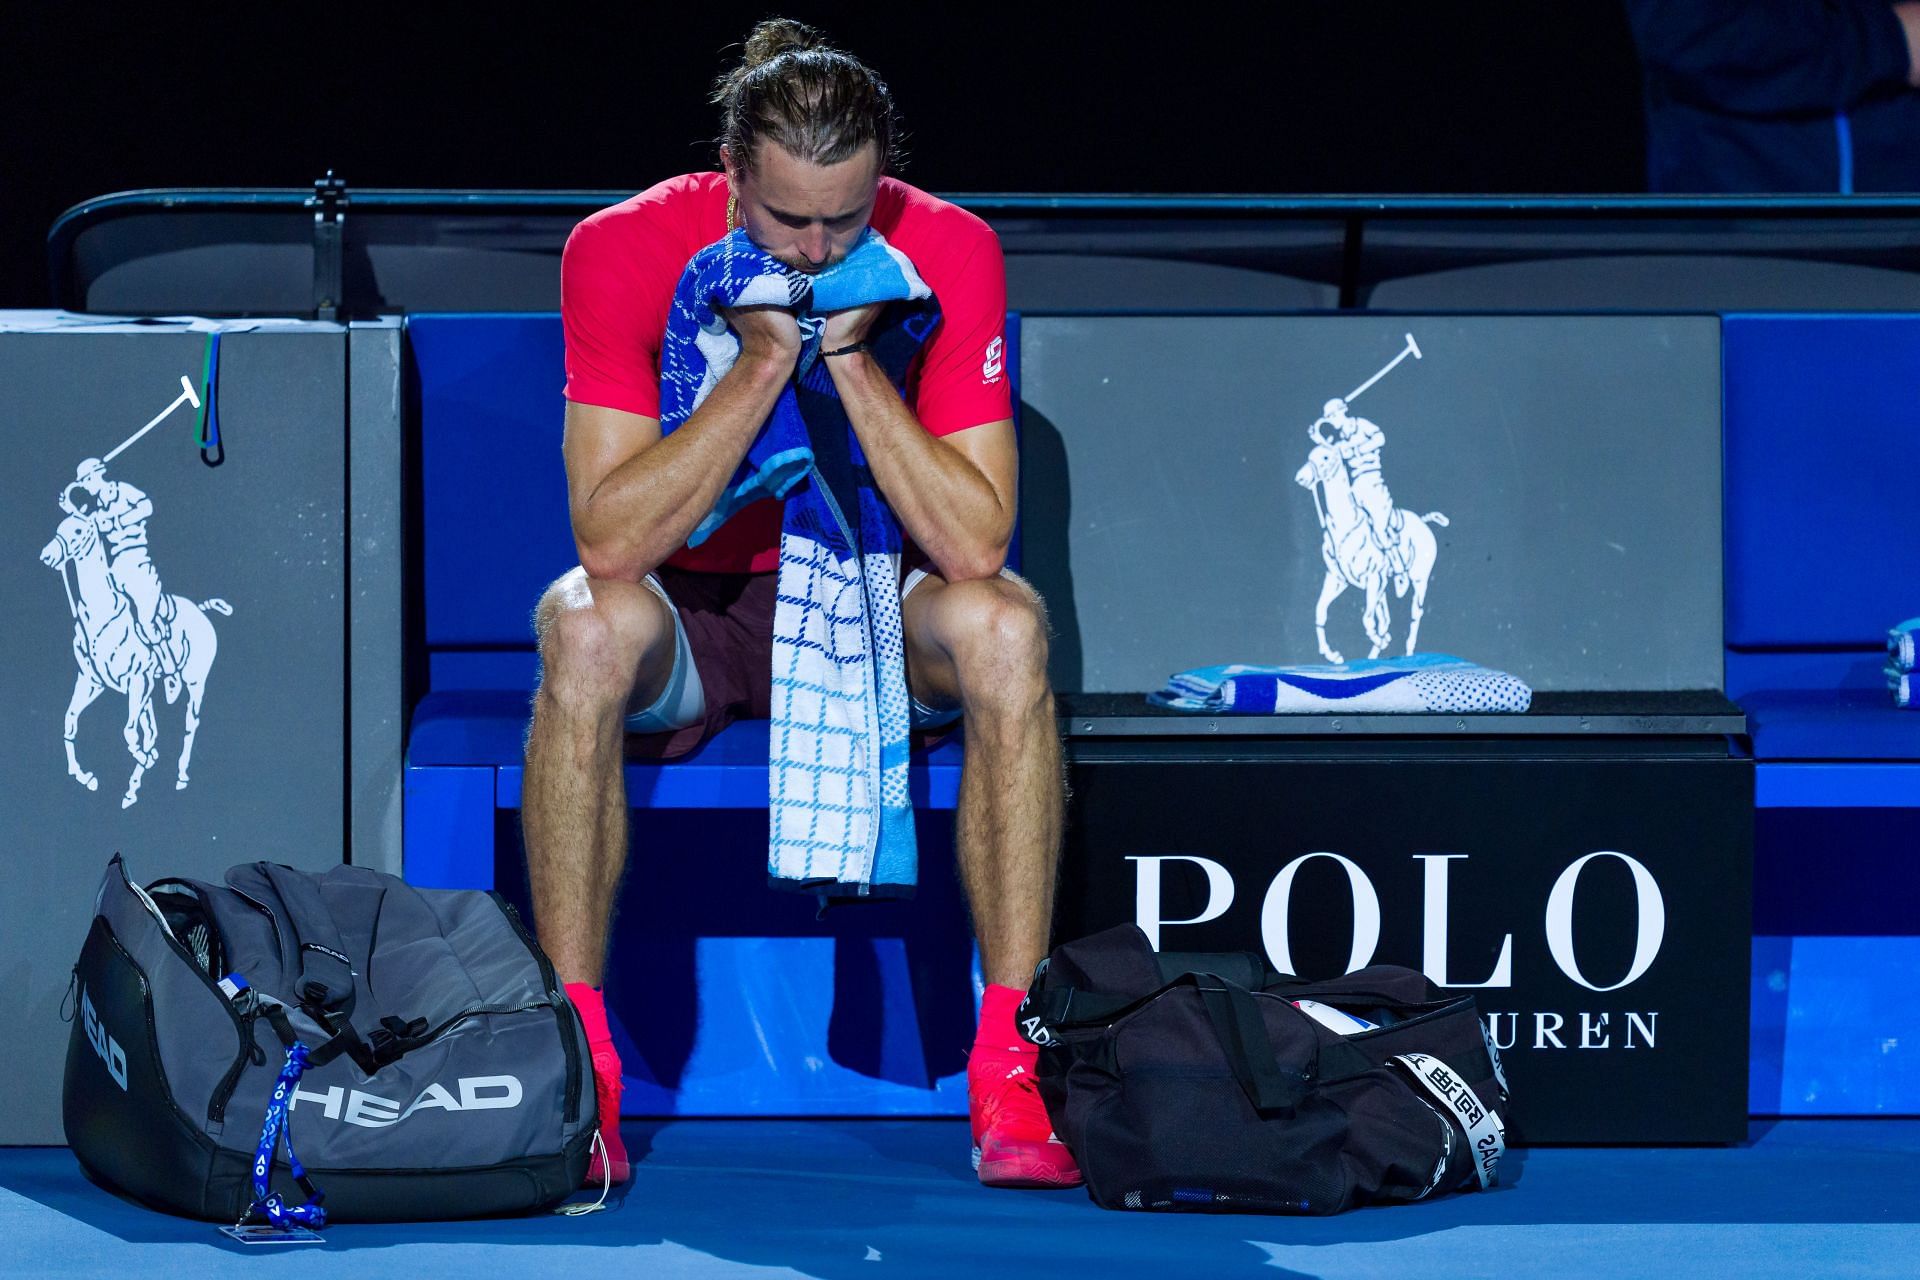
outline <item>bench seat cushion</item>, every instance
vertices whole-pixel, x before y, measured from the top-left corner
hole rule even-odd
[[[1920,762],[1920,714],[1896,709],[1882,673],[1886,655],[1883,648],[1819,651],[1727,652],[1726,677],[1728,695],[1746,711],[1757,760]]]
[[[477,766],[516,767],[524,764],[524,741],[532,710],[528,690],[438,690],[424,697],[415,711],[409,738],[408,759],[409,766]],[[734,722],[694,752],[672,761],[677,768],[701,766],[752,766],[764,770],[769,757],[769,721],[743,720]],[[957,766],[961,758],[960,738],[953,734],[929,752],[915,752],[915,761],[935,766]]]
[[[1757,760],[1841,760],[1920,761],[1920,712],[1895,709],[1888,690],[1850,689],[1772,689],[1751,691],[1738,698],[1747,715]]]
[[[531,696],[528,690],[483,689],[436,691],[425,696],[416,707],[409,732],[407,759],[410,766],[435,765],[503,765],[524,763],[524,738],[531,716]]]

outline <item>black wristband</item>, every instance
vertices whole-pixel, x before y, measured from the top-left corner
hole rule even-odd
[[[847,355],[870,350],[869,344],[863,340],[840,348],[821,352],[822,357],[829,357]]]

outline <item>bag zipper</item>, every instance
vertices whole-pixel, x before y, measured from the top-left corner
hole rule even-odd
[[[150,897],[131,880],[122,861],[120,868],[123,883],[143,905],[159,926],[166,944],[213,995],[232,1021],[240,1042],[239,1054],[209,1102],[208,1115],[209,1122],[221,1122],[225,1106],[237,1082],[246,1059],[254,1049],[250,1025],[244,1023],[215,979],[204,971],[197,960],[178,939]]]
[[[1344,1038],[1350,1040],[1358,1040],[1376,1036],[1447,1016],[1455,1015],[1473,1004],[1473,997],[1468,996],[1404,1021],[1362,1032]]]
[[[559,984],[549,959],[527,931],[516,909],[497,890],[489,890],[488,895],[494,901],[537,963],[554,1013],[565,1056],[567,1074],[563,1118],[566,1123],[577,1122],[580,1113],[579,1051],[575,1034],[572,1008]]]
[[[246,1014],[236,1016],[239,1024],[242,1042],[238,1055],[213,1093],[208,1110],[208,1120],[212,1123],[223,1123],[225,1109],[249,1060],[263,1065],[266,1057],[254,1041],[254,1025],[259,1015],[258,998],[250,1001]]]
[[[1356,1041],[1396,1031],[1447,1015],[1459,1012],[1461,1008],[1472,1003],[1473,997],[1459,998],[1406,1020],[1343,1036],[1343,1040]],[[1342,995],[1350,994],[1379,999],[1385,1006],[1405,1008],[1405,1005],[1375,993],[1326,993],[1325,1003],[1337,1006],[1337,1002]],[[1297,1009],[1290,997],[1266,991],[1250,991],[1255,996],[1279,1001]],[[1320,997],[1302,996],[1311,999]]]

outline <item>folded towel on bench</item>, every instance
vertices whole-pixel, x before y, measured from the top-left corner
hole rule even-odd
[[[1916,671],[1916,649],[1920,647],[1920,617],[1914,617],[1888,630],[1888,666],[1896,672],[1910,673]]]
[[[1904,709],[1920,709],[1916,704],[1916,694],[1920,694],[1920,674],[1912,671],[1903,671],[1890,666],[1885,669],[1885,675],[1896,707]]]
[[[897,521],[876,486],[818,347],[825,313],[878,302],[892,302],[866,340],[896,389],[904,388],[909,364],[939,317],[928,288],[910,262],[870,229],[842,263],[813,277],[794,271],[754,246],[741,230],[695,254],[676,289],[661,354],[663,436],[684,424],[735,361],[740,343],[715,308],[767,305],[789,308],[801,317],[804,342],[796,371],[715,509],[688,540],[695,545],[733,513],[761,497],[785,498],[774,626],[769,781],[769,883],[833,899],[910,894],[918,876],[907,772],[910,722],[898,588],[901,535]]]
[[[1525,712],[1531,705],[1531,689],[1517,677],[1445,654],[1434,653],[1384,660],[1361,660],[1338,665],[1269,666],[1234,664],[1197,668],[1173,675],[1162,690],[1147,695],[1150,703],[1182,710],[1229,714],[1356,712],[1402,713]]]

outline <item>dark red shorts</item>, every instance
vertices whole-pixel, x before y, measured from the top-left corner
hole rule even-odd
[[[771,644],[776,593],[774,572],[738,574],[695,572],[663,564],[654,574],[676,609],[705,692],[705,719],[680,729],[652,733],[627,733],[626,755],[641,758],[672,758],[692,751],[735,719],[770,717]]]
[[[736,719],[770,719],[772,643],[777,573],[709,573],[662,565],[654,575],[676,608],[705,696],[704,718],[682,728],[650,733],[626,733],[625,755],[640,759],[666,759],[688,754]],[[935,747],[958,727],[955,721],[916,728],[912,738],[916,750]],[[915,723],[944,713],[915,704]]]

